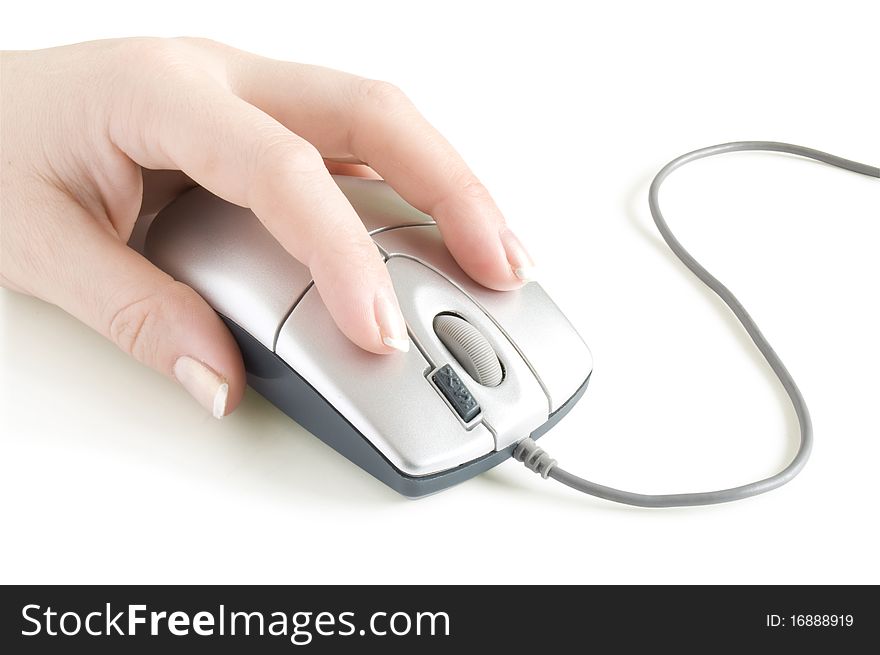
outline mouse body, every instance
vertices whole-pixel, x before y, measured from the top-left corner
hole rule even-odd
[[[405,496],[418,497],[444,489],[491,468],[510,456],[517,442],[526,437],[538,438],[571,409],[586,389],[592,369],[592,358],[583,340],[538,283],[532,282],[515,291],[491,291],[470,279],[450,255],[433,220],[404,201],[382,180],[333,176],[361,218],[386,262],[413,345],[407,353],[371,354],[352,344],[337,328],[314,287],[308,269],[286,252],[250,210],[229,203],[198,187],[183,194],[157,215],[147,232],[144,253],[155,264],[202,295],[225,321],[241,348],[250,385],[297,422],[360,467]]]

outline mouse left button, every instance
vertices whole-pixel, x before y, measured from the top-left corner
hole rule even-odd
[[[311,284],[311,272],[284,249],[250,210],[224,201],[202,188],[198,187],[183,194],[158,214],[152,223],[146,237],[144,252],[148,259],[176,279],[192,287],[218,312],[238,324],[267,348],[274,349],[275,336],[284,320]]]
[[[426,376],[433,366],[418,348],[386,355],[373,354],[354,345],[336,326],[315,288],[310,288],[279,331],[276,353],[289,366],[354,429],[350,435],[365,440],[401,474],[416,477],[437,474],[471,462],[494,451],[495,441],[491,432],[479,422],[466,426],[450,408]],[[317,430],[317,435],[329,443],[342,438],[339,434],[323,434]],[[310,407],[298,407],[299,411],[307,413]],[[299,421],[296,412],[287,412]]]

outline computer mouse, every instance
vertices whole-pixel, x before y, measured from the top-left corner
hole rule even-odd
[[[387,264],[413,346],[407,353],[376,355],[356,347],[336,327],[312,283],[309,270],[286,252],[249,209],[231,204],[198,187],[183,194],[155,217],[147,234],[143,252],[155,264],[202,295],[225,321],[241,348],[250,385],[298,423],[366,471],[405,496],[418,497],[447,488],[491,468],[510,457],[516,444],[527,436],[536,439],[561,419],[584,394],[593,368],[590,351],[566,317],[536,281],[517,290],[502,292],[484,288],[466,275],[446,249],[433,219],[409,205],[384,181],[336,175],[334,180],[354,207]]]

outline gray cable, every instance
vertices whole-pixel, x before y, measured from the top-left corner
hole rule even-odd
[[[785,143],[758,141],[744,141],[722,144],[697,150],[676,158],[661,169],[655,177],[649,191],[649,207],[655,223],[663,238],[675,255],[704,283],[721,298],[739,320],[782,384],[795,410],[800,428],[800,446],[792,461],[781,471],[767,478],[737,487],[707,492],[654,495],[623,491],[585,480],[562,469],[530,437],[520,441],[514,451],[514,457],[535,472],[554,479],[576,490],[611,501],[643,507],[697,506],[729,502],[764,493],[779,487],[793,479],[803,468],[809,457],[812,445],[812,426],[809,412],[803,397],[791,375],[749,314],[732,292],[694,259],[671,232],[659,207],[659,190],[665,179],[674,171],[685,164],[710,156],[739,151],[775,151],[801,156],[864,175],[880,178],[880,168],[869,166],[805,147]]]

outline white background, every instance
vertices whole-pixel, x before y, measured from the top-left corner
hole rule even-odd
[[[2,384],[0,388],[0,578],[4,582],[440,582],[879,582],[876,499],[880,438],[879,182],[787,156],[743,153],[697,164],[671,178],[662,198],[667,218],[686,246],[741,297],[798,380],[814,415],[816,442],[811,463],[795,482],[771,494],[727,506],[661,511],[631,509],[584,497],[508,462],[477,478],[425,500],[406,501],[329,449],[251,391],[234,415],[218,423],[171,382],[138,365],[58,309],[8,292],[0,293]],[[672,258],[655,233],[646,205],[647,183],[665,162],[689,149],[738,139],[771,139],[803,144],[876,165],[880,162],[877,3],[737,2],[478,3],[438,2],[183,3],[154,1],[146,3],[12,3],[2,10],[2,48],[34,48],[104,37],[142,34],[206,36],[274,57],[317,63],[392,81],[404,89],[474,166],[538,261],[541,280],[592,347],[597,365],[585,399],[541,443],[571,471],[606,484],[644,492],[691,491],[739,484],[776,472],[794,453],[797,426],[780,388],[723,307]]]

